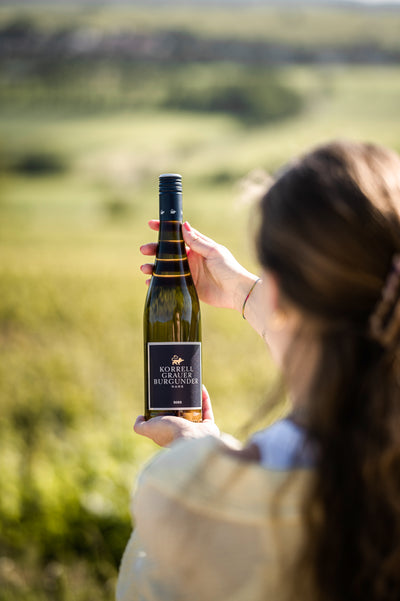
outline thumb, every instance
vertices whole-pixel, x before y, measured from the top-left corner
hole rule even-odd
[[[208,258],[215,249],[217,245],[213,240],[205,236],[196,230],[192,228],[188,222],[185,222],[182,229],[184,241],[190,249],[194,251],[199,254],[205,258]]]
[[[205,386],[203,384],[202,391],[202,413],[203,421],[207,420],[210,421],[214,422],[214,417],[211,403],[210,399],[209,394]]]
[[[138,434],[140,434],[145,435],[146,427],[147,423],[144,416],[141,415],[137,417],[137,418],[134,425],[134,431]]]

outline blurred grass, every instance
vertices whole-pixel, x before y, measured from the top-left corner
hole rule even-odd
[[[134,436],[131,425],[143,405],[142,312],[146,290],[139,266],[143,260],[137,247],[155,236],[146,229],[146,221],[157,214],[157,177],[160,172],[177,171],[184,175],[184,215],[193,225],[229,247],[248,268],[257,270],[252,247],[254,210],[243,190],[243,180],[255,167],[273,171],[292,156],[328,138],[342,136],[374,140],[400,150],[400,67],[329,67],[285,67],[274,73],[275,79],[301,99],[301,110],[283,118],[248,125],[231,114],[170,110],[155,105],[79,111],[51,101],[51,95],[38,89],[45,102],[19,104],[3,96],[0,126],[0,462],[3,477],[0,495],[0,601],[86,601],[111,599],[120,555],[129,534],[129,491],[140,466],[156,449],[152,443]],[[265,397],[276,375],[262,342],[237,314],[202,306],[204,380],[213,399],[216,419],[221,428],[236,435]],[[122,8],[102,8],[85,12],[80,22],[118,28],[149,19],[149,9],[137,9],[130,22]],[[184,65],[176,76],[183,82],[194,74],[213,85],[227,65]],[[228,14],[220,35],[243,35],[249,14],[257,35],[257,11],[243,11],[243,21]],[[154,65],[147,73],[146,94],[162,95],[166,72]],[[194,19],[189,8],[175,13],[175,26],[193,26],[210,33],[213,21],[208,14],[208,25]],[[31,13],[45,26],[53,26],[51,19],[65,23],[70,6],[65,4],[53,11]],[[23,80],[13,99],[30,93]],[[14,9],[0,7],[0,19],[15,13]],[[106,93],[121,96],[109,78]],[[268,81],[270,72],[259,68],[255,75]],[[245,71],[231,64],[239,80]],[[316,40],[322,30],[317,28],[310,40]],[[281,36],[290,30],[280,26]]]

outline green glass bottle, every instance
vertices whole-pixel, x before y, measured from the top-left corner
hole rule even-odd
[[[162,174],[159,179],[159,195],[160,229],[154,268],[146,299],[144,315],[145,413],[145,419],[162,415],[171,415],[183,417],[194,422],[202,420],[201,349],[201,329],[200,304],[190,271],[186,250],[182,234],[182,185],[181,176],[177,174]]]

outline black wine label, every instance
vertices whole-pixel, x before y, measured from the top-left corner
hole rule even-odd
[[[202,403],[201,368],[201,342],[177,342],[173,343],[155,342],[148,344],[148,404],[150,410],[168,410],[201,409]]]

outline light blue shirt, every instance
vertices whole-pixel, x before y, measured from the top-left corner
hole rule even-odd
[[[307,438],[306,431],[300,426],[287,417],[274,423],[269,427],[256,433],[251,437],[250,442],[256,444],[259,449],[260,455],[260,464],[267,469],[275,470],[308,469],[314,467],[315,463],[315,451]]]

